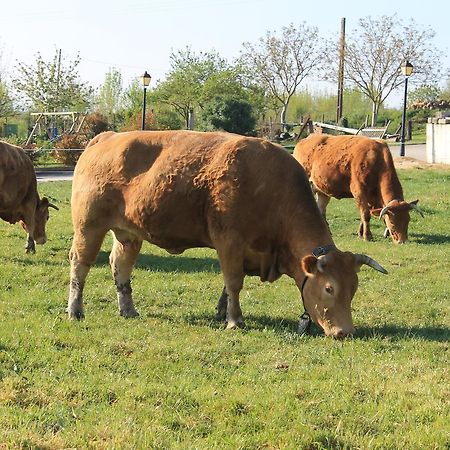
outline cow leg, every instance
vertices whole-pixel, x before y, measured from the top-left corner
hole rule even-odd
[[[35,219],[36,203],[31,203],[33,204],[28,203],[24,208],[22,213],[22,217],[21,224],[24,229],[27,233],[27,240],[25,248],[26,253],[30,253],[34,254],[35,252],[34,230],[35,224]]]
[[[30,253],[35,254],[35,242],[33,238],[30,234],[28,234],[27,239],[27,243],[25,247],[25,249],[26,253]]]
[[[68,315],[70,319],[84,319],[83,294],[85,280],[89,272],[91,266],[95,261],[107,230],[94,230],[84,229],[82,234],[78,232],[75,233],[71,249],[69,255],[71,269],[70,274],[69,296],[67,310]]]
[[[119,310],[120,315],[127,318],[140,316],[134,306],[132,296],[132,291],[130,279],[132,270],[140,251],[142,245],[142,241],[128,235],[122,237],[121,232],[112,233],[114,238],[113,246],[109,259],[111,268],[116,286]]]
[[[243,286],[244,275],[243,268],[243,259],[239,248],[231,246],[224,251],[217,249],[217,251],[224,279],[226,291],[228,295],[228,299],[226,313],[227,329],[234,329],[244,327],[244,322],[239,301],[239,294]]]
[[[326,210],[327,206],[330,201],[330,197],[321,192],[317,190],[316,191],[317,203],[320,211],[325,220],[326,218]]]
[[[370,229],[370,225],[369,223],[371,215],[370,214],[370,210],[363,204],[359,203],[360,217],[360,224],[358,230],[358,236],[363,238],[363,239],[367,241],[371,241],[372,239],[372,234]]]
[[[216,319],[221,321],[226,320],[227,307],[228,303],[228,295],[226,289],[225,285],[219,299],[217,306],[217,310]]]

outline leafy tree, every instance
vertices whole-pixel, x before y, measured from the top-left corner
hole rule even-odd
[[[293,121],[298,121],[300,118],[310,116],[312,120],[319,121],[325,120],[326,121],[335,120],[337,99],[336,94],[325,91],[310,91],[306,89],[299,92],[294,95],[291,101],[288,113],[288,117]],[[358,128],[365,122],[367,116],[367,112],[370,108],[370,100],[358,89],[344,89],[344,103],[346,106],[347,113],[345,117],[347,123],[349,127]]]
[[[13,103],[8,86],[5,80],[5,73],[2,64],[3,50],[0,46],[0,117],[5,117],[11,114],[14,110]]]
[[[435,84],[425,84],[408,93],[408,101],[411,105],[417,102],[433,102],[437,100],[440,96],[442,90]]]
[[[304,79],[320,67],[322,58],[321,43],[317,28],[308,26],[304,22],[297,27],[291,24],[287,27],[283,27],[280,38],[273,32],[269,32],[255,44],[247,42],[243,44],[244,49],[241,53],[241,61],[258,80],[265,89],[281,107],[281,114],[280,119],[282,124],[286,124],[286,115],[290,100]]]
[[[447,79],[446,84],[442,90],[440,94],[440,99],[447,101],[450,101],[450,77],[448,78]]]
[[[7,85],[6,82],[2,81],[1,76],[0,77],[0,117],[5,117],[10,115],[14,112],[14,108],[12,99]]]
[[[140,129],[142,121],[143,88],[139,79],[135,79],[125,90],[123,96],[123,106],[117,117],[119,118],[119,127],[122,131]],[[159,101],[158,94],[153,90],[149,90],[147,94],[146,125],[146,129],[156,129],[160,130],[179,129],[183,127],[183,122],[180,118],[179,114],[168,105]]]
[[[95,102],[99,111],[105,115],[110,123],[114,123],[116,114],[119,112],[122,107],[123,99],[122,74],[116,69],[110,68],[105,76],[105,80],[101,87]]]
[[[211,125],[213,129],[217,129],[239,134],[247,134],[253,131],[256,124],[256,120],[253,114],[252,104],[245,100],[230,96],[216,96],[208,102],[202,112],[202,119]]]
[[[213,52],[194,54],[188,46],[186,49],[171,54],[171,69],[165,81],[161,82],[154,90],[154,95],[156,100],[171,106],[183,119],[187,127],[190,111],[201,108],[200,101],[202,94],[202,90],[208,79],[216,73],[223,71],[226,67],[226,63],[218,54]]]
[[[77,69],[80,62],[80,58],[78,54],[73,61],[66,60],[61,54],[58,50],[50,61],[44,60],[40,53],[37,53],[34,65],[28,65],[22,62],[18,62],[17,66],[18,76],[13,81],[16,90],[30,103],[32,107],[39,111],[48,112],[70,110],[85,110],[90,101],[91,96],[93,91],[91,87],[81,81]]]
[[[358,28],[354,30],[347,36],[346,41],[344,73],[347,80],[362,91],[372,101],[372,125],[376,124],[380,107],[391,92],[399,87],[405,81],[400,69],[401,63],[406,59],[414,65],[414,72],[410,79],[411,83],[420,85],[436,77],[436,69],[439,65],[440,53],[432,43],[435,32],[430,28],[424,28],[418,25],[412,20],[406,25],[395,16],[384,16],[378,18],[366,17],[359,20]],[[337,59],[333,53],[329,64],[334,66],[333,74],[327,74],[335,79],[337,72]]]

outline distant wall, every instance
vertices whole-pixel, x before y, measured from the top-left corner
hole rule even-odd
[[[450,117],[444,118],[429,118],[427,123],[426,144],[426,148],[427,162],[432,163],[439,163],[450,164]]]

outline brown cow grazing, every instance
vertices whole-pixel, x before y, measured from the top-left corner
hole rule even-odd
[[[35,253],[35,242],[38,244],[44,244],[47,239],[45,229],[46,224],[49,217],[49,208],[59,209],[54,205],[49,203],[48,199],[44,197],[40,199],[37,189],[37,181],[33,165],[30,159],[21,148],[4,142],[0,142],[0,218],[12,224],[19,222],[28,234],[27,243],[25,248],[27,253]]]
[[[385,234],[385,238],[389,233],[395,243],[404,243],[408,236],[409,212],[412,208],[423,214],[417,206],[418,200],[406,202],[403,197],[403,191],[395,169],[389,148],[384,141],[371,139],[363,136],[331,136],[323,134],[313,134],[297,143],[294,152],[294,156],[304,168],[312,183],[317,196],[318,207],[325,218],[326,209],[331,197],[339,199],[344,198],[354,198],[360,211],[361,222],[357,234],[367,240],[373,239],[369,224],[371,214],[384,219],[387,228]]]
[[[110,263],[116,285],[120,315],[127,317],[138,316],[133,303],[130,275],[143,241],[148,241],[176,255],[190,247],[216,248],[228,296],[224,309],[219,301],[219,314],[228,322],[227,329],[244,326],[239,297],[245,275],[259,275],[262,281],[274,281],[284,274],[292,277],[303,294],[305,306],[315,322],[321,325],[327,335],[342,337],[353,332],[350,304],[357,287],[357,272],[363,263],[385,273],[379,264],[368,256],[339,251],[334,245],[326,224],[317,207],[304,171],[283,148],[263,140],[224,133],[205,133],[185,131],[137,131],[122,133],[105,133],[95,138],[80,157],[74,173],[72,196],[72,215],[74,234],[70,255],[71,268],[68,317],[80,319],[84,316],[82,295],[86,277],[96,258],[106,233],[112,230],[113,242]]]

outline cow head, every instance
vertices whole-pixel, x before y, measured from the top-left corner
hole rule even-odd
[[[45,230],[46,224],[49,218],[49,208],[53,208],[59,211],[59,208],[51,203],[49,201],[46,197],[41,198],[36,206],[35,219],[35,224],[33,238],[37,244],[44,244],[47,240],[46,234]]]
[[[351,303],[358,286],[358,280],[357,273],[362,265],[366,264],[378,271],[387,274],[386,270],[374,260],[366,255],[340,251],[336,250],[325,255],[317,257],[310,255],[304,257],[301,262],[302,269],[308,278],[303,287],[303,296],[304,306],[314,322],[322,328],[327,336],[338,338],[343,338],[354,333],[351,311]]]
[[[386,226],[395,244],[396,243],[401,244],[406,242],[408,237],[408,225],[410,220],[410,216],[409,214],[410,210],[415,210],[420,213],[423,218],[423,213],[417,205],[418,200],[407,202],[403,200],[399,200],[393,199],[384,207],[371,210],[372,214],[379,217],[380,220],[384,218]]]

